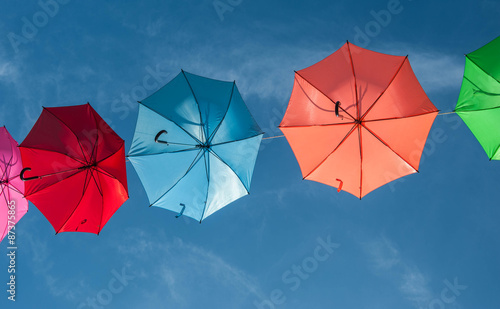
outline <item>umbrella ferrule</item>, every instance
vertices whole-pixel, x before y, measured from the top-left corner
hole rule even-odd
[[[78,168],[79,170],[83,170],[95,167],[97,166],[97,164],[95,161],[94,163],[84,166]]]

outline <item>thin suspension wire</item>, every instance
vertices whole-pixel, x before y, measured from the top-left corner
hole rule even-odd
[[[274,136],[262,138],[262,140],[272,139],[284,137],[284,135],[277,135],[279,136]]]
[[[442,113],[438,113],[438,115],[445,115],[452,114],[456,114],[456,112],[454,111],[450,112]]]

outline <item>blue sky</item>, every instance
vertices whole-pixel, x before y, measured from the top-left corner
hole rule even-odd
[[[5,291],[0,299],[1,308],[303,308],[410,308],[500,308],[500,217],[499,162],[491,162],[464,123],[455,114],[436,118],[417,173],[375,190],[360,201],[349,194],[321,184],[302,180],[300,169],[287,142],[282,138],[263,142],[257,160],[250,194],[226,207],[200,224],[188,218],[175,219],[175,213],[148,206],[147,197],[132,166],[127,162],[130,199],[112,217],[99,236],[81,233],[63,233],[55,235],[52,227],[34,205],[17,226],[16,303],[9,302]],[[415,73],[434,105],[444,112],[453,110],[458,97],[466,54],[498,37],[500,5],[497,1],[264,1],[260,0],[180,1],[32,1],[19,5],[17,1],[4,0],[0,12],[0,124],[6,126],[18,143],[24,139],[44,107],[90,103],[130,147],[137,114],[136,100],[145,98],[184,69],[190,73],[235,82],[251,112],[268,137],[281,134],[277,127],[285,111],[293,84],[293,73],[326,57],[348,40],[365,48],[396,55],[408,55]],[[7,243],[3,241],[0,259],[0,283],[7,287]],[[224,10],[217,13],[214,2]]]

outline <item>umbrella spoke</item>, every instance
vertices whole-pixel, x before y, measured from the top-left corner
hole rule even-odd
[[[181,69],[183,76],[184,76],[187,83],[195,101],[198,108],[200,123],[200,135],[202,139],[202,142],[199,143],[201,144],[207,141],[207,134],[209,132],[205,132],[205,125],[206,125],[203,120],[199,103],[197,98],[189,81],[184,71],[182,70]]]
[[[219,129],[225,118],[229,110],[233,96],[234,91],[235,87],[235,82],[233,82],[233,84],[230,95],[228,104],[225,112],[224,115],[221,120],[208,139],[208,144],[211,144],[213,139],[215,135]]]

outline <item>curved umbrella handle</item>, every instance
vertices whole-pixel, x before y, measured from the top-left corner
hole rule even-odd
[[[337,192],[340,192],[342,189],[343,185],[343,181],[339,179],[335,179],[340,182],[340,184],[337,189]]]
[[[155,137],[155,142],[158,143],[167,144],[168,146],[168,142],[160,140],[159,141],[159,137],[163,134],[167,134],[168,132],[165,130],[163,130],[159,132],[158,133]]]
[[[177,217],[175,218],[178,218],[183,215],[183,213],[186,207],[185,204],[181,203],[180,202],[180,206],[181,206],[183,207],[179,214],[175,216]]]
[[[336,117],[339,117],[339,111],[340,101],[336,101],[335,104],[335,113]]]
[[[31,171],[31,168],[27,167],[22,169],[19,176],[21,180],[26,181],[37,179],[41,178],[38,176],[29,177],[25,177],[24,175],[26,171]]]

